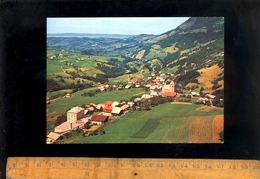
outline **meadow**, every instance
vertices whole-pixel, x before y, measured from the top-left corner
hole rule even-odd
[[[86,96],[81,96],[84,92],[88,92],[97,89],[97,87],[92,87],[94,88],[90,88],[86,89],[73,93],[71,98],[64,98],[53,100],[52,100],[50,104],[47,105],[48,112],[47,113],[47,119],[48,119],[52,117],[59,116],[66,113],[66,111],[74,106],[80,106],[84,104],[96,103],[104,103],[107,101],[115,101],[128,100],[132,97],[135,96],[139,96],[145,93],[145,91],[141,88],[134,88],[127,90],[120,90],[116,91],[104,92],[99,93],[92,97]]]
[[[152,108],[151,110],[146,110],[129,112],[122,116],[108,122],[103,128],[107,134],[85,137],[80,135],[74,138],[71,142],[74,143],[221,143],[218,139],[218,133],[222,131],[224,123],[223,120],[223,108],[207,107],[203,107],[202,110],[200,105],[193,104],[169,103],[165,103]],[[216,116],[218,116],[218,121],[213,122]]]

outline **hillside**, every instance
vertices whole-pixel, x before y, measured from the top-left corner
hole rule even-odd
[[[194,88],[203,89],[208,88],[205,92],[213,93],[217,90],[223,90],[224,62],[224,19],[221,17],[210,18],[204,17],[195,17],[189,19],[178,27],[170,31],[164,33],[159,36],[155,37],[156,39],[161,38],[160,41],[145,46],[142,58],[146,63],[144,67],[146,71],[154,71],[154,69],[168,73],[174,73],[178,84],[177,88],[180,90],[185,90],[192,88],[194,91]],[[210,66],[217,65],[220,70],[220,72],[206,79],[203,77],[204,80],[208,80],[211,85],[204,86],[199,79],[203,72],[198,70],[205,69],[204,71],[210,71]],[[159,59],[160,63],[153,64],[154,59]],[[155,65],[157,68],[150,68],[151,64]],[[197,76],[189,76],[189,73],[193,74],[197,74]]]
[[[197,92],[215,94],[223,96],[224,82],[224,18],[220,17],[192,17],[174,29],[159,35],[143,34],[126,38],[114,38],[111,36],[95,38],[85,37],[47,37],[47,65],[48,87],[53,86],[48,90],[73,89],[81,89],[87,84],[89,85],[98,82],[107,83],[113,81],[123,82],[132,77],[142,77],[142,74],[148,74],[161,72],[175,74],[176,90],[180,92],[187,90],[193,90]],[[216,68],[218,72],[213,72]]]

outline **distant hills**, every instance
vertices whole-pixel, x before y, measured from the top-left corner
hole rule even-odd
[[[53,34],[47,34],[47,37],[81,37],[96,38],[128,38],[134,36],[132,35],[113,34],[98,34],[82,33],[57,33]]]
[[[125,71],[130,71],[137,74],[144,73],[148,74],[160,72],[174,74],[176,85],[176,90],[182,91],[185,90],[193,90],[197,92],[201,92],[219,95],[223,97],[224,85],[224,17],[191,17],[176,28],[159,35],[145,34],[136,35],[136,36],[125,35],[89,34],[48,34],[47,41],[48,48],[62,49],[79,51],[84,56],[95,56],[106,57],[107,60],[101,60],[97,57],[96,61],[91,62],[94,71],[102,71],[102,78],[107,78],[103,80],[107,82],[112,73],[113,78],[123,76]]]

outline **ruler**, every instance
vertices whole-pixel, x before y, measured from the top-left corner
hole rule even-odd
[[[64,158],[48,157],[44,158],[38,157],[12,157],[7,159],[6,174],[6,179],[35,179],[39,178],[42,179],[119,179],[123,178],[132,179],[158,179],[156,178],[165,179],[180,179],[193,178],[206,179],[211,178],[224,179],[228,178],[255,179],[260,178],[260,161],[256,160],[233,160],[211,159],[153,159],[109,158]]]

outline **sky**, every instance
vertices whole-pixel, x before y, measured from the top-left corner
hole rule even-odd
[[[64,33],[80,33],[103,34],[116,34],[129,35],[150,34],[159,35],[175,28],[188,19],[188,17],[153,17],[143,18],[139,17],[129,18],[100,18],[95,17],[91,18],[47,18],[47,34]]]

